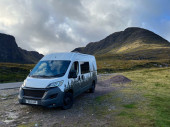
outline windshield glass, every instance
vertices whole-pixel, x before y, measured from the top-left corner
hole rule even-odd
[[[49,60],[47,61],[40,61],[34,68],[30,73],[29,76],[32,77],[40,77],[45,78],[56,77],[60,77],[64,76],[69,66],[70,62],[71,61],[59,60]]]

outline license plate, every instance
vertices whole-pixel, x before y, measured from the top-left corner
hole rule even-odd
[[[26,100],[26,103],[31,104],[38,104],[38,101],[34,100]]]

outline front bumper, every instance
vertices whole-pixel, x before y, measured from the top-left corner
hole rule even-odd
[[[20,88],[19,93],[18,99],[20,104],[31,105],[38,105],[46,107],[55,107],[62,106],[63,104],[63,98],[64,94],[58,87],[45,89],[33,88],[23,87],[25,88]],[[29,91],[33,91],[35,94],[35,91],[44,91],[43,95],[41,96],[43,97],[38,96],[38,97],[31,93],[30,94],[29,96],[24,93],[25,90]],[[27,102],[27,100],[32,100],[37,102],[36,104],[32,104]]]

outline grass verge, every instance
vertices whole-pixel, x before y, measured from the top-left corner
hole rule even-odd
[[[128,84],[112,84],[115,89],[115,91],[105,95],[97,97],[95,100],[94,106],[90,107],[90,111],[101,121],[104,120],[108,121],[107,126],[130,127],[153,127],[151,126],[160,127],[169,127],[170,125],[170,75],[170,68],[153,68],[149,69],[145,69],[133,71],[123,72],[122,74],[132,80],[134,82],[132,82]]]
[[[154,69],[146,69],[135,71],[122,73],[126,76],[131,79],[139,85],[135,86],[140,90],[138,91],[142,91],[143,96],[147,99],[147,103],[150,105],[146,106],[149,108],[149,113],[153,114],[151,115],[153,120],[154,126],[163,127],[169,127],[170,125],[170,84],[170,68],[156,68]]]

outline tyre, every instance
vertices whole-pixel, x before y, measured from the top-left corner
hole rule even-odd
[[[72,107],[73,103],[73,94],[69,92],[68,92],[64,94],[63,103],[62,109],[65,110],[70,109]]]
[[[93,82],[91,88],[89,90],[90,93],[94,93],[95,91],[95,82]]]

